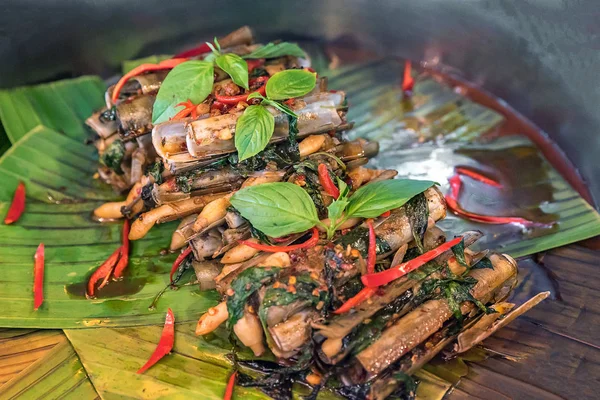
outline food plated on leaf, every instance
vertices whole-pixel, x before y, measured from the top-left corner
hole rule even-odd
[[[293,381],[310,387],[311,399],[324,390],[342,397],[382,399],[392,396],[415,397],[416,382],[411,376],[444,349],[449,357],[465,352],[548,296],[546,291],[517,307],[507,300],[517,281],[517,262],[509,255],[471,248],[483,235],[478,229],[464,232],[443,231],[437,224],[450,212],[480,223],[529,225],[524,218],[485,216],[464,211],[457,202],[461,186],[459,174],[495,187],[498,183],[483,172],[460,166],[446,196],[433,180],[398,179],[396,169],[374,169],[368,162],[380,152],[377,141],[362,138],[350,139],[349,103],[344,91],[330,89],[327,78],[311,68],[310,59],[301,47],[288,41],[254,45],[250,30],[246,26],[229,35],[168,59],[135,66],[106,91],[105,105],[86,121],[96,135],[94,143],[100,156],[99,178],[127,197],[123,201],[103,203],[94,210],[94,218],[102,224],[123,220],[122,243],[88,278],[85,294],[92,300],[127,275],[130,246],[143,239],[158,223],[180,221],[169,239],[169,251],[177,253],[165,291],[186,284],[198,285],[202,291],[217,291],[221,300],[200,316],[194,333],[206,336],[221,326],[231,332],[234,372],[225,395],[231,397],[234,383],[254,387],[275,398],[291,398]],[[169,310],[162,340],[144,371],[160,360],[173,347],[174,314]],[[406,63],[402,88],[404,101],[410,101],[414,84],[410,63]],[[255,358],[238,358],[236,348],[249,348]],[[161,291],[151,305],[169,302]]]

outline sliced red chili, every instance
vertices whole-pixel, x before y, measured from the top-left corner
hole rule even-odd
[[[130,221],[126,219],[123,226],[122,233],[122,243],[120,257],[114,269],[113,276],[116,279],[120,278],[128,265],[129,257],[129,248],[130,244],[129,239]]]
[[[337,309],[332,313],[337,314],[341,314],[345,313],[349,311],[353,308],[359,305],[371,297],[377,292],[377,288],[365,287],[356,295],[345,302]]]
[[[15,222],[19,219],[23,212],[25,207],[26,191],[25,186],[23,182],[19,182],[19,183],[14,193],[12,202],[10,206],[7,214],[4,220],[5,225],[11,224]]]
[[[477,222],[488,224],[510,224],[512,223],[526,226],[537,225],[538,223],[519,217],[504,217],[483,215],[469,212],[461,208],[455,198],[451,196],[446,196],[446,202],[449,209],[458,216]]]
[[[192,251],[192,247],[188,246],[176,259],[173,264],[170,273],[170,279],[171,285],[173,282],[173,278],[175,273],[183,261]]]
[[[376,242],[376,238],[374,226],[372,219],[367,219],[367,223],[369,231],[369,243],[368,247],[367,268],[367,273],[370,274],[375,273],[376,253],[377,247]]]
[[[329,174],[329,170],[325,164],[318,164],[318,174],[320,183],[323,188],[327,194],[331,196],[335,199],[339,199],[338,198],[340,194],[338,187],[334,183]]]
[[[88,297],[94,297],[95,293],[95,287],[97,282],[101,279],[105,278],[110,275],[117,262],[119,256],[121,251],[121,247],[119,247],[109,256],[107,260],[98,267],[94,272],[88,281],[86,293]]]
[[[248,72],[251,72],[258,67],[262,66],[265,62],[265,59],[263,58],[261,59],[250,59],[246,60],[248,69]]]
[[[200,45],[191,49],[181,52],[174,56],[173,58],[186,58],[195,57],[206,53],[211,52],[211,50],[207,43],[204,43]]]
[[[411,61],[406,59],[405,63],[403,79],[402,86],[402,91],[406,94],[410,95],[412,93],[414,86],[414,80],[411,73]]]
[[[237,371],[234,371],[229,378],[228,381],[224,395],[223,399],[226,400],[230,400],[232,399],[237,375]]]
[[[265,97],[266,91],[266,83],[270,77],[259,77],[250,81],[251,84],[258,83],[263,83],[263,85],[259,88],[253,92],[234,96],[223,96],[216,94],[215,95],[216,100],[221,103],[228,105],[236,105],[240,102],[246,102],[248,97],[252,93],[258,93]]]
[[[43,243],[40,243],[35,253],[34,258],[34,283],[33,287],[34,299],[34,310],[36,310],[40,307],[43,302],[44,298],[43,293],[43,286],[45,263],[45,247]]]
[[[310,239],[303,243],[295,245],[284,246],[280,246],[266,245],[246,240],[239,241],[239,243],[261,251],[274,253],[277,252],[287,252],[300,249],[307,248],[315,246],[318,242],[319,238],[319,231],[315,226],[312,230],[312,235]]]
[[[155,364],[172,350],[174,342],[175,326],[175,319],[172,310],[169,308],[167,312],[165,323],[159,342],[155,350],[148,360],[137,372],[138,375],[143,373]]]
[[[179,120],[187,117],[191,115],[193,119],[197,118],[196,105],[191,102],[192,101],[188,99],[186,102],[182,102],[176,105],[176,107],[180,107],[182,106],[185,107],[170,119],[172,120]]]
[[[120,92],[128,80],[143,73],[148,72],[167,69],[172,69],[176,66],[188,60],[185,58],[172,58],[174,59],[165,60],[157,64],[148,64],[148,63],[140,65],[125,74],[116,84],[111,97],[111,100],[114,105],[117,102]]]
[[[471,178],[487,185],[499,188],[502,188],[502,184],[497,181],[482,174],[476,171],[466,167],[456,167],[455,170],[456,174],[461,175],[467,176]]]
[[[375,288],[389,283],[411,272],[437,257],[457,244],[464,238],[458,237],[435,248],[409,261],[390,268],[390,269],[380,272],[362,276],[361,280],[365,286]]]
[[[380,215],[380,217],[386,218],[390,216],[391,214],[391,210],[389,210]]]
[[[510,224],[512,223],[526,226],[539,225],[544,225],[519,217],[488,216],[465,211],[458,203],[458,198],[462,187],[461,174],[465,175],[489,185],[502,188],[501,184],[474,171],[469,170],[462,167],[456,167],[456,174],[449,178],[450,188],[450,194],[445,196],[446,203],[449,209],[456,215],[476,222],[490,224]]]

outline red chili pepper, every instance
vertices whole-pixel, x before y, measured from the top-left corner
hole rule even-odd
[[[331,196],[335,199],[339,199],[338,198],[340,194],[339,190],[331,178],[329,174],[329,170],[325,164],[319,164],[318,169],[318,174],[320,183],[323,188],[327,194]]]
[[[402,90],[405,94],[409,95],[412,93],[414,86],[414,80],[411,74],[411,61],[406,59],[405,63],[403,79],[402,86]]]
[[[449,209],[455,214],[461,217],[477,222],[489,224],[508,224],[513,223],[527,226],[538,225],[536,222],[528,220],[524,218],[518,217],[506,217],[490,216],[473,213],[467,211],[463,209],[459,206],[457,201],[451,196],[446,196],[446,202]],[[538,224],[543,225],[545,224]]]
[[[225,104],[218,101],[214,101],[211,106],[211,109],[217,109],[222,112],[222,113],[226,111],[227,107]]]
[[[123,226],[122,233],[122,243],[120,257],[116,265],[112,276],[116,279],[120,278],[128,265],[129,257],[129,238],[130,222],[126,219]]]
[[[463,167],[456,167],[455,170],[456,174],[460,175],[464,175],[469,177],[473,179],[493,187],[502,188],[502,184],[495,180],[485,176],[476,171],[469,168]]]
[[[34,310],[36,310],[40,307],[44,300],[43,293],[44,267],[45,269],[45,247],[43,243],[40,243],[35,253],[34,258],[34,284],[33,288],[34,296]]]
[[[451,191],[451,196],[455,198],[458,198],[462,183],[461,179],[459,175],[456,174],[449,178],[449,182]]]
[[[109,256],[107,260],[96,269],[90,278],[87,285],[87,293],[86,293],[88,297],[94,297],[95,291],[95,286],[97,282],[101,279],[105,278],[110,275],[117,261],[121,251],[121,247],[119,247]]]
[[[390,216],[391,214],[391,210],[389,210],[380,215],[380,217],[382,217],[386,218]]]
[[[169,308],[167,312],[166,318],[162,334],[158,344],[155,350],[148,360],[137,372],[137,374],[141,374],[151,367],[155,364],[172,350],[174,342],[175,326],[175,319],[172,310]]]
[[[286,246],[277,246],[267,245],[256,243],[250,241],[244,240],[239,241],[240,244],[243,244],[252,248],[266,252],[287,252],[300,249],[307,248],[315,246],[318,242],[319,238],[319,231],[315,226],[312,230],[312,235],[310,239],[305,242],[301,244]]]
[[[378,287],[389,283],[411,272],[437,257],[457,244],[464,238],[458,237],[441,245],[436,248],[421,255],[407,262],[400,264],[389,269],[378,273],[364,275],[361,279],[364,285],[368,287]]]
[[[195,57],[206,53],[211,52],[211,50],[207,43],[204,43],[196,47],[179,53],[172,58],[186,58]]]
[[[189,98],[186,102],[182,102],[176,105],[176,107],[181,107],[181,106],[185,107],[170,119],[173,120],[177,120],[182,119],[187,117],[191,114],[192,118],[197,118],[197,113],[196,109],[197,105],[193,104]]]
[[[255,68],[262,66],[265,62],[265,59],[263,58],[261,59],[250,59],[246,60],[248,68],[248,72],[252,72]]]
[[[502,187],[501,184],[475,172],[462,167],[458,167],[455,174],[449,180],[451,190],[449,195],[446,195],[445,198],[448,208],[455,214],[466,219],[481,223],[492,224],[508,224],[512,223],[526,226],[539,225],[545,225],[519,217],[508,217],[490,216],[473,213],[462,209],[458,203],[458,199],[462,185],[460,174],[463,174],[486,184],[498,187]]]
[[[372,219],[367,219],[367,223],[369,230],[369,243],[368,247],[367,268],[367,274],[371,274],[375,272],[376,252],[377,248],[376,243],[376,238],[375,231]]]
[[[305,69],[312,73],[316,74],[317,73],[316,70],[311,67],[306,67]]]
[[[232,398],[236,380],[237,375],[237,371],[236,371],[232,373],[233,374],[229,377],[228,381],[224,395],[223,399],[226,400],[231,400]]]
[[[337,314],[341,314],[345,313],[349,311],[353,308],[359,305],[371,297],[377,292],[377,288],[365,287],[356,295],[345,302],[337,309],[332,313]]]
[[[270,77],[259,77],[251,81],[251,83],[264,83],[260,88],[253,92],[240,95],[232,96],[221,96],[215,93],[215,97],[218,102],[228,105],[235,105],[242,101],[246,103],[248,96],[252,93],[259,93],[264,97],[266,93],[266,83]]]
[[[11,224],[15,222],[19,219],[23,212],[25,207],[25,203],[26,191],[25,186],[23,182],[19,182],[19,183],[14,193],[12,202],[9,209],[4,221],[5,224]]]
[[[119,94],[123,87],[129,79],[146,72],[168,69],[172,69],[176,66],[188,60],[185,58],[173,58],[168,60],[165,60],[157,64],[151,64],[147,63],[139,66],[126,73],[117,83],[112,94],[111,100],[114,105],[117,102]]]
[[[192,247],[188,246],[176,259],[172,266],[170,273],[170,279],[171,285],[173,282],[173,277],[180,265],[183,261],[192,251]]]

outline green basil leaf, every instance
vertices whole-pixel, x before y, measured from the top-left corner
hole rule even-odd
[[[310,92],[316,86],[316,74],[306,70],[296,69],[286,70],[276,73],[267,81],[266,88],[266,97],[271,100],[283,100],[302,96]]]
[[[387,211],[400,207],[413,197],[418,194],[424,191],[435,184],[435,182],[404,179],[395,179],[371,183],[359,188],[350,198],[346,215],[348,218],[352,217],[375,218]]]
[[[348,199],[340,197],[340,198],[334,201],[327,207],[328,211],[328,217],[332,225],[336,225],[335,224],[342,215],[345,209],[349,202]]]
[[[239,161],[242,161],[257,154],[265,148],[269,142],[274,132],[274,117],[266,108],[261,105],[253,105],[246,108],[244,112],[237,121],[235,131],[235,146],[238,152]]]
[[[251,53],[242,57],[249,59],[268,58],[275,58],[284,56],[288,55],[302,58],[306,58],[305,52],[296,44],[287,42],[273,43],[271,42],[266,45],[259,48],[255,50]]]
[[[182,102],[189,100],[194,104],[198,104],[205,100],[212,91],[214,76],[213,78],[214,69],[213,64],[205,61],[191,60],[178,65],[170,71],[160,88],[153,106],[152,123],[156,124],[167,121],[177,113],[176,105]]]
[[[236,84],[243,87],[248,90],[248,71],[247,62],[238,55],[231,53],[220,55],[214,60],[217,66],[227,73]]]
[[[319,223],[316,207],[308,194],[300,187],[291,183],[283,182],[268,183],[250,187],[240,190],[233,195],[230,200],[232,205],[238,210],[243,217],[249,220],[253,227],[272,237],[279,237],[294,233],[304,232]]]
[[[297,115],[291,108],[284,104],[280,103],[279,102],[267,99],[263,99],[263,104],[272,106],[277,109],[290,116],[295,118],[299,117]]]
[[[255,99],[253,98],[258,98],[263,100],[267,100],[258,92],[252,92],[248,95],[247,100]]]

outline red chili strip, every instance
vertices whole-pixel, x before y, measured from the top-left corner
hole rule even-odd
[[[95,286],[98,281],[109,276],[116,264],[119,256],[121,252],[121,247],[119,247],[109,256],[107,260],[96,269],[90,278],[87,285],[87,293],[86,293],[88,297],[94,297],[95,293]]]
[[[250,59],[246,60],[248,69],[248,72],[251,72],[258,67],[262,66],[265,62],[265,59],[263,58],[259,59]]]
[[[455,198],[449,195],[446,198],[446,202],[449,209],[458,216],[477,222],[489,224],[510,224],[512,223],[527,226],[537,225],[538,223],[519,217],[503,217],[483,215],[469,212],[461,208]]]
[[[172,350],[174,342],[175,326],[175,319],[172,310],[169,308],[167,312],[166,318],[162,334],[158,344],[155,350],[148,360],[137,372],[138,375],[143,373],[155,364]]]
[[[486,184],[493,187],[502,188],[502,184],[497,181],[469,168],[463,167],[456,167],[455,170],[456,174],[467,176],[482,183]]]
[[[34,298],[34,310],[38,310],[38,309],[44,301],[43,290],[44,271],[45,265],[45,247],[43,243],[40,243],[35,253],[34,258],[34,284],[33,288]]]
[[[389,210],[385,212],[380,215],[380,217],[386,218],[390,216],[391,214],[391,210]]]
[[[25,186],[23,182],[19,182],[19,183],[14,193],[12,202],[9,209],[4,221],[5,224],[11,224],[15,222],[19,219],[23,212],[25,207],[25,203],[26,191]]]
[[[327,194],[331,196],[335,199],[339,199],[338,198],[340,194],[338,187],[334,183],[329,174],[329,170],[325,164],[318,164],[318,174],[320,183],[323,188]]]
[[[170,273],[170,282],[172,285],[173,281],[173,277],[175,273],[183,261],[192,251],[192,247],[188,246],[176,259],[172,266]]]
[[[378,288],[365,287],[356,295],[345,302],[337,309],[332,313],[337,314],[342,314],[347,312],[367,300],[375,294]]]
[[[173,58],[186,58],[195,57],[206,53],[211,52],[211,50],[207,43],[204,43],[200,45],[191,49],[181,52],[174,56]]]
[[[129,257],[129,248],[130,244],[129,239],[130,221],[126,219],[123,226],[122,233],[122,243],[120,256],[119,260],[114,269],[113,276],[115,279],[119,279],[128,265]]]
[[[224,395],[223,399],[226,400],[230,400],[232,399],[237,375],[237,371],[236,371],[231,374],[231,375],[228,380],[228,381]]]
[[[458,198],[462,184],[461,177],[457,174],[456,174],[449,178],[450,190],[451,196],[455,198]]]
[[[114,105],[117,102],[120,92],[128,80],[143,73],[148,72],[167,69],[172,69],[176,66],[188,60],[185,58],[173,58],[168,60],[165,60],[157,64],[151,64],[147,63],[139,66],[126,73],[117,83],[112,94],[111,100]]]
[[[375,271],[376,255],[377,246],[376,245],[376,238],[375,231],[372,219],[367,219],[367,223],[369,231],[369,243],[368,247],[367,268],[367,273],[372,275]]]
[[[405,63],[403,79],[402,86],[402,91],[406,94],[410,95],[412,93],[414,86],[414,80],[411,74],[411,61],[406,59]]]
[[[458,237],[441,245],[436,248],[421,255],[405,263],[400,264],[389,269],[378,273],[364,275],[361,279],[365,286],[373,288],[385,285],[411,272],[437,257],[457,244],[464,238]]]
[[[243,240],[239,241],[239,243],[261,251],[274,253],[277,252],[287,252],[300,249],[307,248],[315,246],[318,242],[319,238],[319,231],[315,226],[312,230],[312,235],[310,239],[303,243],[295,245],[285,246],[278,246],[266,245],[252,242],[247,240]]]
[[[463,174],[484,183],[497,187],[502,187],[501,184],[475,172],[461,167],[456,168],[457,173],[449,179],[450,187],[450,194],[445,196],[446,203],[449,209],[456,215],[476,222],[490,224],[517,224],[527,226],[539,225],[541,224],[519,217],[488,216],[465,211],[458,203],[458,199],[462,185],[460,174]]]
[[[185,107],[170,119],[172,120],[179,120],[187,117],[191,114],[192,118],[197,118],[196,105],[194,105],[189,98],[186,102],[182,102],[176,105],[176,107],[180,107],[182,106]]]
[[[264,97],[266,93],[266,83],[270,77],[259,77],[251,81],[251,84],[256,83],[265,83],[255,91],[250,93],[246,93],[241,95],[231,96],[223,96],[216,94],[215,95],[216,100],[221,103],[228,105],[235,105],[242,101],[246,103],[248,96],[252,93],[259,93]]]

